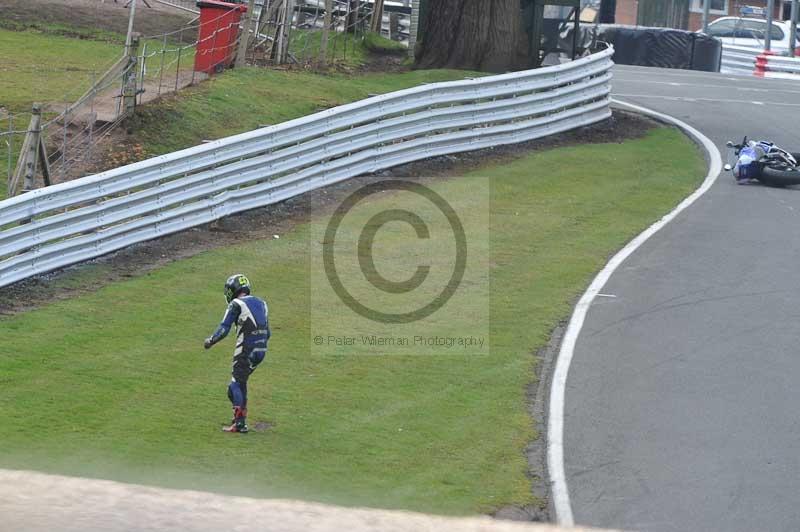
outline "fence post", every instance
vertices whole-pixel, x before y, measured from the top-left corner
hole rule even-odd
[[[8,118],[8,135],[7,146],[8,150],[7,171],[7,186],[10,186],[12,179],[13,171],[12,164],[12,160],[14,151],[13,116],[9,111]]]
[[[327,62],[327,58],[329,35],[332,20],[333,0],[326,0],[325,5],[324,23],[320,46],[320,52],[319,61],[321,66],[326,66]]]
[[[276,21],[277,25],[275,43],[273,44],[275,61],[278,64],[282,64],[285,62],[286,50],[286,28],[285,24],[286,18],[286,13],[288,9],[289,0],[285,0],[278,11]]]
[[[30,140],[25,146],[23,176],[24,174],[23,188],[22,192],[27,192],[33,190],[38,158],[38,151],[41,140],[41,108],[40,104],[34,104],[32,110],[32,116],[29,128],[28,135],[30,135]]]
[[[160,97],[161,87],[162,89],[163,76],[165,61],[165,56],[167,48],[167,36],[165,33],[163,37],[162,48],[160,58],[159,76],[157,93]]]
[[[245,66],[246,60],[246,53],[248,48],[250,32],[253,27],[253,13],[255,5],[255,0],[249,0],[247,12],[243,24],[242,33],[240,37],[238,50],[235,62],[235,67],[241,67]],[[265,5],[262,9],[266,9]]]
[[[132,116],[135,111],[137,91],[137,76],[136,67],[138,59],[138,50],[140,42],[140,34],[133,34],[130,45],[127,50],[128,58],[128,65],[125,70],[123,76],[123,114],[126,118]]]
[[[41,146],[42,142],[41,135],[41,104],[35,103],[32,108],[32,114],[30,123],[24,140],[22,146],[22,150],[16,168],[12,177],[8,184],[8,196],[11,197],[17,194],[20,181],[23,183],[23,192],[33,191],[38,159],[42,150]],[[49,174],[47,178],[49,181]]]
[[[288,63],[290,59],[291,39],[296,5],[296,0],[287,0],[286,17],[284,36],[286,42],[283,53],[283,63]]]
[[[142,95],[145,91],[144,87],[144,83],[146,75],[147,51],[147,42],[144,42],[142,46],[141,60],[141,64],[139,66],[138,80],[139,86],[137,90],[138,102],[140,105],[142,102]]]

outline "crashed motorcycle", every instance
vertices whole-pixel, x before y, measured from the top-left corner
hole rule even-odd
[[[724,169],[732,172],[738,184],[745,184],[757,181],[769,186],[780,187],[795,185],[800,185],[800,153],[789,152],[770,142],[748,140],[746,136],[740,144],[735,144],[730,141],[726,143],[731,152],[732,158],[729,154],[729,163],[725,165]]]

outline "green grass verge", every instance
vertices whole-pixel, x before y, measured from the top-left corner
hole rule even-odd
[[[409,49],[398,42],[385,38],[374,32],[363,33],[330,33],[327,59],[328,65],[346,69],[354,69],[362,67],[369,61],[371,54],[384,55],[396,55],[406,53]],[[291,41],[290,50],[294,57],[302,63],[316,63],[320,57],[322,30],[295,30],[290,37]]]
[[[14,112],[30,111],[30,105],[34,102],[73,102],[93,83],[93,73],[99,76],[122,55],[122,45],[90,40],[73,39],[57,35],[29,32],[18,32],[0,29],[0,107],[5,107]]]
[[[470,74],[463,71],[441,70],[367,74],[354,76],[339,74],[322,75],[310,72],[269,70],[257,68],[233,69],[205,83],[182,91],[180,95],[140,109],[137,128],[131,139],[131,143],[143,145],[143,156],[152,156],[199,144],[202,140],[219,138],[251,130],[263,125],[276,124],[321,110],[364,98],[373,93],[385,93],[426,83],[464,78]]]
[[[181,92],[181,96],[140,108],[140,131],[131,138],[131,145],[140,144],[144,149],[118,154],[115,162],[120,164],[198,144],[206,139],[222,137],[305,115],[320,109],[364,98],[370,93],[387,92],[428,82],[463,78],[470,74],[458,71],[437,71],[347,76],[342,74],[322,75],[309,72],[288,72],[247,68],[228,71],[208,82]],[[0,107],[15,112],[28,112],[32,103],[74,101],[92,84],[94,74],[101,75],[121,54],[121,45],[108,34],[106,41],[74,39],[53,33],[54,29],[48,26],[48,32],[0,30]],[[167,53],[151,55],[153,51],[162,49],[163,42],[149,41],[142,43],[142,50],[147,52],[146,77],[149,83],[157,83],[164,64],[163,85],[167,87],[173,84],[178,62],[177,44],[169,43]],[[342,39],[351,39],[346,48],[353,66],[363,65],[368,53],[361,39],[349,35],[336,39],[337,45],[330,48],[343,52],[345,46]],[[5,198],[9,150],[5,143],[0,143],[0,199]],[[183,50],[180,57],[181,71],[192,67],[194,50]],[[10,162],[13,166],[23,138],[18,135],[13,140]],[[307,32],[312,46],[318,46],[319,32]],[[14,122],[15,129],[26,129],[28,116]],[[0,117],[0,129],[7,130],[8,122]],[[303,32],[294,32],[295,39],[302,39]]]
[[[31,107],[34,102],[63,104],[77,100],[91,85],[96,76],[102,75],[122,54],[122,44],[101,41],[76,39],[54,34],[33,32],[20,32],[0,29],[0,108],[15,114],[22,113],[12,124],[14,130],[26,130],[29,124]],[[5,198],[9,156],[9,148],[4,137],[0,143],[0,199]],[[15,135],[11,149],[11,164],[14,165],[23,140],[23,135]],[[0,112],[0,131],[8,131],[9,123],[4,112]]]
[[[328,51],[326,57],[327,65],[333,65],[347,69],[355,69],[364,65],[369,57],[369,50],[362,35],[349,33],[329,33]],[[320,59],[320,52],[323,32],[319,30],[295,30],[290,35],[290,50],[294,57],[302,63],[317,63]]]
[[[533,378],[534,355],[611,253],[685,197],[704,174],[704,160],[690,142],[675,129],[660,128],[640,139],[618,144],[570,147],[531,154],[510,163],[482,168],[471,174],[491,179],[491,356],[398,357],[309,356],[308,225],[301,225],[282,238],[209,252],[78,298],[0,320],[0,382],[3,406],[0,410],[0,467],[22,468],[260,496],[300,497],[331,502],[460,514],[489,511],[503,505],[533,503],[523,449],[537,435],[527,414],[525,390]],[[218,428],[229,414],[224,390],[228,379],[230,341],[207,354],[199,346],[221,315],[221,282],[230,272],[245,271],[270,304],[274,337],[267,360],[251,380],[251,422],[266,418],[277,422],[272,430],[240,437],[221,434]],[[471,201],[456,180],[436,182],[439,192],[455,201]],[[467,322],[459,322],[462,334],[470,334]],[[90,282],[92,265],[83,278]]]
[[[367,32],[363,42],[366,49],[374,53],[383,54],[404,54],[408,52],[408,47],[404,46],[402,43],[388,39],[375,32]]]
[[[8,18],[5,19],[0,19],[0,29],[8,30],[18,32],[25,32],[51,35],[74,39],[102,41],[119,45],[124,44],[126,35],[90,26],[78,26],[49,22],[44,22],[40,20],[33,20],[21,21]]]

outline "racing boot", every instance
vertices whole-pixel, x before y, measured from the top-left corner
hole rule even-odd
[[[247,410],[240,407],[234,407],[234,419],[231,425],[222,429],[222,430],[226,432],[237,433],[248,433],[248,428],[246,424],[246,418]]]

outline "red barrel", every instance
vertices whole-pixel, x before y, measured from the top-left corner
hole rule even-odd
[[[247,6],[233,3],[211,0],[198,0],[197,5],[200,9],[200,24],[198,42],[195,57],[195,71],[210,74],[220,72],[233,63],[236,52],[236,45],[239,32],[239,26],[242,14],[247,11]]]

